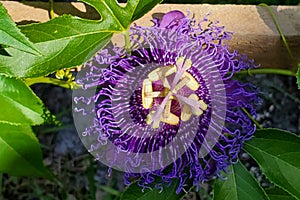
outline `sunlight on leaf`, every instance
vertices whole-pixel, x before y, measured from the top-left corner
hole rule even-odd
[[[1,3],[0,4],[0,44],[6,45],[20,50],[26,52],[37,55],[40,55],[39,51],[33,45],[20,31],[16,26],[16,25],[12,20],[5,9]]]
[[[12,57],[0,56],[0,73],[12,76],[23,77],[36,77],[46,75],[60,69],[73,67],[81,64],[86,61],[109,42],[114,33],[123,33],[127,31],[131,23],[153,8],[157,4],[162,0],[129,0],[125,7],[121,6],[115,1],[84,0],[98,11],[101,16],[101,20],[89,20],[69,15],[64,15],[44,23],[36,24],[32,24],[20,27],[21,31],[32,41],[38,44],[34,45],[39,49],[44,56],[39,57],[31,55],[12,49],[5,49]]]
[[[44,115],[44,107],[42,102],[24,82],[18,79],[5,77],[0,75],[0,123],[3,123],[17,125],[23,124],[34,125],[38,125],[44,123],[43,113]]]

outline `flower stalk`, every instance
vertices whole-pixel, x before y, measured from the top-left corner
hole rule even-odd
[[[68,81],[60,80],[55,78],[47,77],[38,77],[34,78],[28,78],[24,79],[24,82],[29,86],[40,83],[52,84],[53,85],[59,86],[63,88],[72,89],[77,89],[81,88],[81,86],[77,84],[73,81]]]
[[[263,68],[259,68],[255,69],[249,69],[234,73],[236,74],[234,75],[247,75],[252,76],[258,74],[274,74],[290,76],[296,76],[296,73],[290,70],[283,69],[279,69]]]

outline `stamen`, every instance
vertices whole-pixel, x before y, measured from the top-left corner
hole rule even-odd
[[[142,104],[144,108],[148,109],[152,107],[153,99],[153,97],[147,97],[146,94],[148,93],[152,93],[153,91],[152,83],[149,79],[145,79],[143,82],[142,93]]]
[[[198,90],[200,86],[196,79],[192,75],[185,70],[191,68],[192,64],[191,60],[187,59],[183,57],[179,57],[176,61],[176,66],[171,66],[161,67],[154,70],[148,74],[148,78],[143,81],[142,95],[142,99],[143,107],[147,109],[151,108],[153,103],[153,98],[164,97],[163,101],[161,103],[156,110],[157,111],[153,110],[147,115],[146,122],[149,126],[152,122],[152,128],[158,128],[161,122],[163,122],[172,125],[177,125],[179,122],[179,118],[183,121],[189,120],[192,114],[198,116],[202,115],[204,110],[208,107],[203,100],[199,100],[199,97],[195,94],[191,94],[188,98],[176,93],[180,90],[186,85],[190,90],[194,91]],[[171,112],[172,100],[178,101],[181,106],[181,111],[180,118],[174,114]],[[160,91],[153,91],[152,82],[160,80],[164,86],[164,90]],[[175,73],[171,87],[167,77]]]
[[[191,60],[187,59],[183,57],[179,57],[176,61],[176,64],[177,70],[175,74],[175,76],[171,85],[171,90],[174,89],[177,84],[187,69],[189,69],[192,65],[192,64]]]
[[[168,124],[173,125],[177,125],[179,122],[179,117],[172,113],[171,112],[168,116],[168,118],[161,118],[161,121]]]
[[[191,67],[192,65],[192,61],[189,59],[184,58],[186,57],[180,57],[176,60],[176,64],[178,71],[185,71]]]
[[[175,87],[172,91],[173,93],[177,93],[177,91],[181,89],[183,87],[190,81],[189,77],[184,77]]]
[[[168,116],[171,112],[171,106],[172,100],[170,99],[169,98],[164,109],[163,113],[162,117],[163,115],[163,118],[168,118]]]
[[[189,79],[189,82],[185,85],[191,89],[191,90],[196,91],[200,86],[199,84],[191,74],[187,72],[185,72],[183,76],[186,77],[190,78]]]
[[[199,97],[195,94],[192,94],[187,98],[183,96],[175,94],[174,94],[177,98],[183,104],[187,104],[191,109],[192,113],[198,116],[202,115],[204,109],[205,110],[206,110],[208,106],[203,102],[205,101],[199,100],[201,101],[194,100]]]
[[[192,114],[192,112],[191,108],[188,104],[184,104],[182,109],[181,116],[181,120],[184,121],[188,121],[190,118]],[[189,98],[190,99],[197,101],[199,100],[198,96],[194,95],[190,95]]]
[[[153,92],[147,92],[144,94],[146,98],[151,98],[162,97],[166,96],[161,92],[157,91]]]
[[[147,115],[146,122],[147,124],[151,124],[153,121],[153,128],[158,128],[162,117],[162,113],[163,113],[167,103],[168,103],[168,102],[170,98],[172,93],[168,93],[166,97],[164,98],[162,102],[158,107],[156,111],[152,111]]]
[[[164,87],[170,88],[170,85],[167,79],[167,75],[168,76],[176,72],[176,67],[171,65],[169,66],[158,68],[148,74],[148,78],[152,81],[156,81],[161,80],[163,84]]]

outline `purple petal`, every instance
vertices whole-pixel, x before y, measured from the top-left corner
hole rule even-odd
[[[185,16],[181,11],[175,10],[167,13],[163,16],[161,21],[160,22],[159,27],[162,28],[171,28],[169,29],[175,28],[179,26],[181,22],[181,19],[185,18]]]

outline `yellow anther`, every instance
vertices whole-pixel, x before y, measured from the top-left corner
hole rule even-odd
[[[183,57],[179,57],[176,61],[176,64],[178,68],[182,68],[184,71],[188,69],[192,66],[192,61],[189,59],[187,59]]]
[[[179,122],[179,117],[174,114],[170,112],[169,113],[169,114],[164,116],[165,113],[166,115],[165,109],[164,112],[162,116],[161,116],[159,120],[153,120],[153,119],[152,115],[156,112],[155,111],[151,111],[147,116],[146,118],[146,122],[149,126],[152,122],[153,123],[152,126],[154,129],[159,128],[160,122],[162,122],[172,125],[177,125]]]
[[[203,111],[201,109],[197,108],[196,109],[192,109],[192,113],[197,116],[201,116],[203,113]]]
[[[145,98],[149,98],[164,97],[165,96],[162,92],[156,91],[152,92],[146,92],[144,95]]]
[[[175,66],[171,65],[166,67],[167,69],[165,73],[165,76],[168,76],[176,72],[177,70]]]
[[[198,99],[199,99],[197,95],[195,94],[191,94],[189,97],[189,99],[195,100],[195,104],[198,106],[200,106],[200,108],[196,107],[193,107],[193,109],[191,109],[192,113],[197,116],[201,116],[203,114],[203,110],[206,110],[204,109],[203,109],[206,104],[201,100],[199,102]]]
[[[173,93],[177,93],[178,91],[179,90],[183,87],[190,81],[189,76],[188,78],[187,76],[183,78],[175,87],[172,91]]]
[[[162,68],[158,68],[152,71],[148,74],[148,78],[152,81],[155,81],[160,80]]]
[[[171,112],[171,108],[172,100],[169,98],[167,102],[163,111],[163,113],[162,117],[164,118],[168,118],[168,117]]]
[[[184,104],[183,109],[182,107],[181,118],[182,121],[186,121],[189,120],[193,112],[191,108],[188,104]],[[188,98],[193,100],[198,101],[199,99],[197,95],[195,94],[191,94]],[[201,110],[200,111],[201,113]]]
[[[160,80],[165,77],[171,75],[171,74],[176,72],[176,68],[173,66],[168,66],[164,67],[161,67],[154,70],[148,74],[148,78],[152,81],[156,81]]]
[[[151,123],[153,128],[159,128],[160,122],[172,125],[177,125],[180,120],[185,121],[189,120],[193,114],[197,116],[202,115],[204,110],[208,107],[203,100],[199,100],[199,97],[195,94],[191,94],[188,98],[184,96],[185,90],[178,92],[185,86],[191,90],[194,91],[198,90],[200,86],[196,79],[192,75],[185,70],[187,70],[192,67],[192,61],[183,57],[179,57],[176,61],[176,66],[172,65],[158,68],[152,71],[148,74],[148,78],[143,81],[142,94],[142,103],[144,108],[148,109],[152,108],[154,98],[163,97],[163,100],[156,110],[152,109],[146,118],[146,123],[150,125]],[[164,89],[157,91],[153,91],[152,83],[156,81],[160,81]],[[180,117],[171,112],[179,111],[180,107],[176,106],[173,109],[172,105],[172,101],[177,101],[181,106],[181,112]]]
[[[188,121],[190,118],[192,114],[190,107],[186,105],[184,105],[182,110],[181,115],[180,117],[182,121]]]
[[[202,110],[206,110],[208,107],[208,106],[203,100],[199,100],[201,101],[197,101],[200,103],[200,107]]]
[[[200,87],[199,84],[191,74],[187,72],[185,72],[183,76],[186,77],[190,78],[189,79],[189,81],[186,85],[187,87],[194,91],[195,91]]]
[[[171,125],[177,125],[179,122],[179,117],[172,113],[170,113],[167,118],[163,118],[165,117],[161,118],[162,123],[163,122]]]
[[[152,83],[149,79],[145,79],[143,82],[142,93],[142,104],[144,108],[148,109],[152,107],[153,99],[154,98],[150,97],[145,96],[149,93],[152,93],[153,91]]]
[[[167,103],[163,112],[162,117],[160,120],[165,123],[173,125],[177,125],[179,122],[179,117],[178,117],[172,113],[171,114],[171,109],[172,99],[170,98]]]

